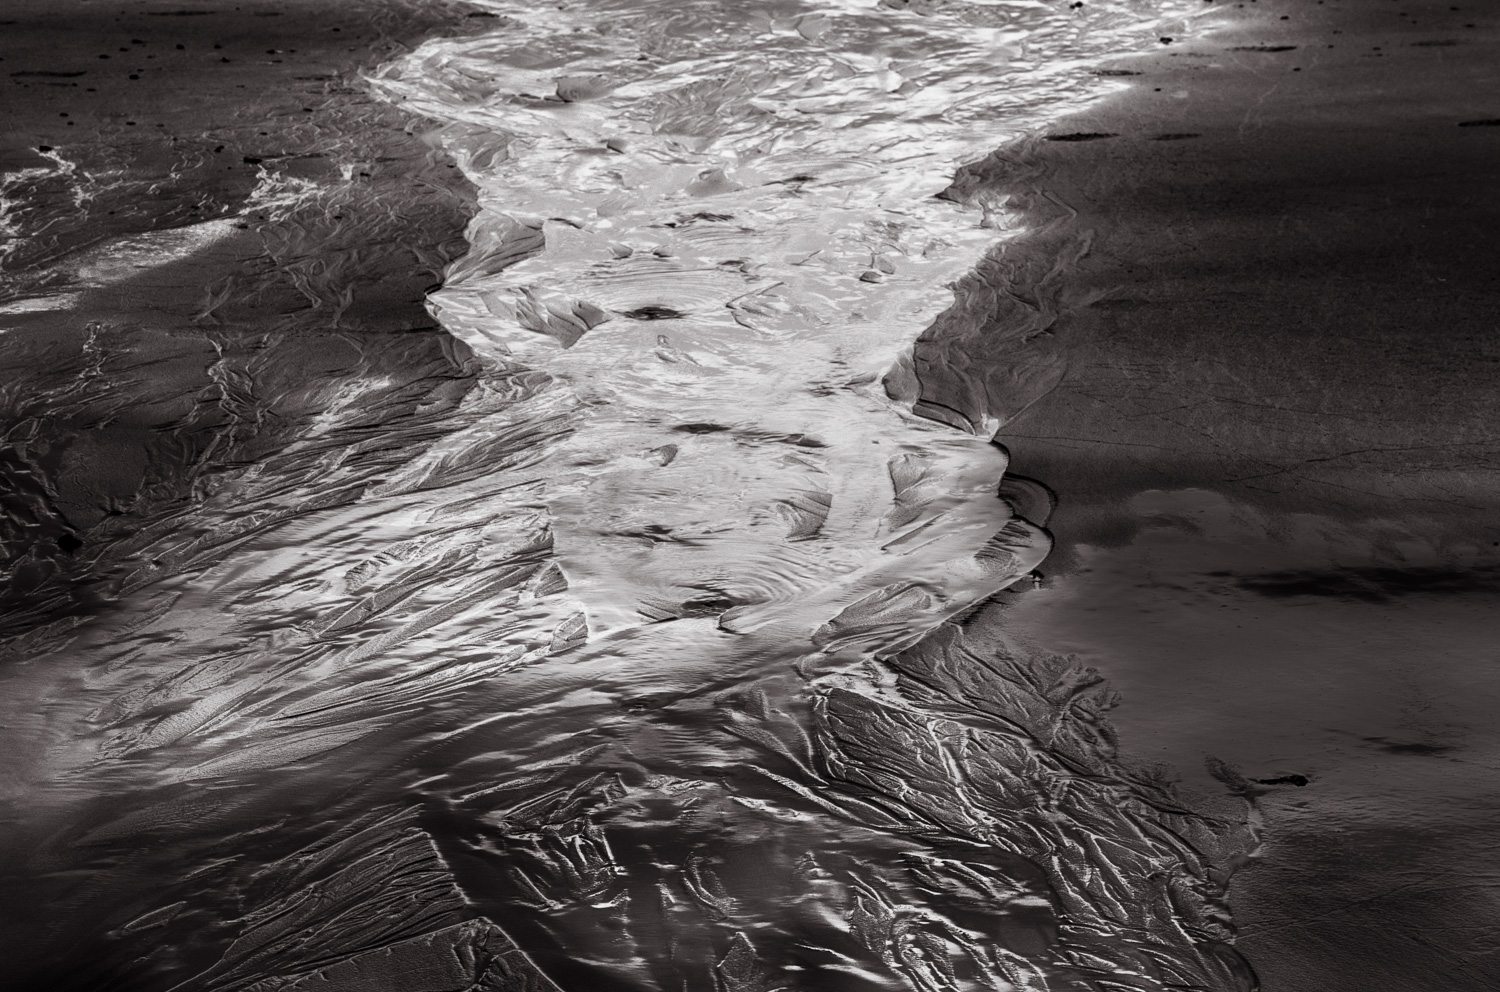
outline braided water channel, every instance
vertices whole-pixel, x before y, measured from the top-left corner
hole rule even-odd
[[[364,987],[385,967],[428,976],[465,964],[497,988],[781,989],[1244,988],[1252,980],[1232,950],[1223,891],[1242,831],[1182,808],[1156,777],[1121,765],[1102,713],[1112,702],[1098,675],[1058,658],[1020,654],[958,619],[1033,572],[1049,551],[1046,489],[1008,476],[1006,451],[990,439],[1005,416],[967,423],[927,391],[909,349],[988,254],[1027,235],[1000,196],[954,184],[956,171],[1098,94],[1084,67],[1131,48],[1166,12],[1159,5],[953,2],[752,4],[592,0],[543,6],[485,0],[493,31],[431,41],[369,76],[378,95],[439,125],[436,140],[481,193],[469,247],[429,300],[444,329],[468,349],[477,384],[410,458],[370,480],[350,455],[298,489],[299,510],[266,536],[251,497],[288,506],[273,463],[252,467],[201,516],[205,535],[229,519],[253,538],[203,566],[125,584],[141,602],[127,621],[84,635],[68,649],[100,659],[78,677],[96,732],[48,752],[48,776],[90,810],[105,796],[154,796],[85,837],[94,852],[158,829],[186,864],[119,933],[172,943],[213,917],[223,953],[180,988]],[[1014,361],[995,389],[1011,415],[1045,394],[1065,371],[1046,334],[1055,303],[1042,294],[1014,302]],[[359,414],[353,393],[328,406],[329,430]],[[162,870],[148,850],[126,864],[137,881]],[[321,498],[358,482],[357,500]]]

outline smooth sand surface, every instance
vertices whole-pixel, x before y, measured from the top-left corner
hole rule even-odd
[[[1208,757],[1235,765],[1263,820],[1265,848],[1233,882],[1238,941],[1270,992],[1494,988],[1500,908],[1495,905],[1500,686],[1492,620],[1500,603],[1495,380],[1500,353],[1500,277],[1495,250],[1500,221],[1500,19],[1492,5],[1366,2],[1238,4],[1152,57],[1119,62],[1128,92],[1056,128],[1057,133],[1116,133],[1112,139],[1039,143],[1024,153],[1037,175],[1017,190],[1056,232],[1093,231],[1094,244],[1068,288],[1078,306],[1054,324],[1069,366],[1061,386],[1001,430],[1017,470],[1052,485],[1062,500],[1051,526],[1060,544],[1046,589],[1014,596],[1004,610],[1005,629],[1096,664],[1124,696],[1115,718],[1128,753],[1177,765],[1191,792],[1225,791],[1204,769]]]

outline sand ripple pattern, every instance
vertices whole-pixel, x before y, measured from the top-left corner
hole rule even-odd
[[[521,3],[487,2],[496,30],[478,39],[432,42],[372,77],[389,100],[444,123],[441,138],[482,193],[469,258],[453,266],[432,304],[443,325],[495,368],[543,367],[578,398],[575,422],[544,487],[559,561],[590,625],[565,684],[549,685],[518,725],[573,721],[608,698],[642,721],[545,792],[497,785],[492,850],[522,906],[544,918],[543,965],[564,984],[673,988],[713,980],[723,989],[1087,987],[1232,987],[1247,980],[1228,948],[1214,859],[1224,854],[1224,831],[1175,807],[1151,777],[1131,778],[1114,764],[1097,677],[1055,659],[1011,659],[999,646],[967,646],[949,620],[1031,573],[1051,545],[1046,532],[999,497],[1006,455],[984,439],[1000,422],[961,422],[974,438],[914,417],[888,396],[920,370],[907,351],[917,334],[953,307],[951,286],[1014,232],[1001,198],[952,185],[959,168],[1089,95],[1076,62],[1043,50],[1063,44],[1040,5],[988,3],[562,4],[540,13]],[[1008,414],[1042,396],[1063,370],[1028,341],[1046,326],[1018,328]],[[1069,36],[1072,60],[1107,52],[1134,23],[1118,6]],[[1019,505],[1046,513],[1045,488],[1023,481],[1009,486]],[[623,936],[611,947],[590,936],[602,926]],[[1025,709],[1051,710],[1045,731]],[[737,741],[697,732],[716,723]],[[1013,926],[1050,937],[1002,937]]]
[[[111,545],[107,612],[33,629],[3,647],[34,667],[7,686],[33,750],[8,771],[36,801],[32,861],[69,879],[58,904],[105,921],[138,971],[182,992],[335,988],[882,990],[1244,989],[1253,981],[1229,945],[1227,867],[1253,837],[1180,806],[1160,777],[1118,761],[1098,673],[1010,647],[985,601],[1029,577],[1049,552],[1047,487],[1007,474],[1008,453],[989,439],[1002,416],[945,415],[920,377],[943,356],[910,349],[929,326],[990,327],[970,276],[1023,236],[998,193],[963,180],[962,168],[1095,95],[1097,59],[1153,42],[1164,10],[1143,0],[1068,5],[970,0],[766,3],[483,0],[485,31],[430,41],[369,75],[376,94],[422,119],[480,193],[467,244],[430,297],[446,350],[409,381],[362,365],[371,338],[350,337],[352,374],[305,401],[309,427],[270,454],[252,448],[276,377],[249,359],[214,364],[215,415],[228,426],[190,499]],[[273,262],[333,327],[365,319],[339,288],[358,246],[326,265],[302,218],[326,193],[266,169],[263,194]],[[1043,394],[1062,372],[1037,321],[998,327],[1016,361],[980,377],[1010,415]],[[198,322],[216,328],[243,290],[211,286]],[[117,911],[97,891],[130,892]]]

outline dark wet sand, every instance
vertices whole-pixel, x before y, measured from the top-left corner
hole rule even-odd
[[[1493,262],[1500,127],[1458,125],[1495,117],[1499,69],[1494,12],[1391,2],[1340,12],[1301,3],[1226,13],[1247,23],[1162,47],[1161,55],[1121,61],[1127,91],[1088,114],[1056,124],[1054,135],[1101,133],[1116,137],[1089,141],[1040,141],[975,169],[982,180],[1003,184],[1033,223],[1056,224],[1060,232],[1094,234],[1093,248],[1075,270],[1052,277],[1062,308],[1092,299],[1052,326],[1069,355],[1066,380],[1043,402],[1005,427],[1004,442],[1036,476],[1070,497],[1057,524],[1061,539],[1105,543],[1128,536],[1128,520],[1085,515],[1082,507],[1142,489],[1207,485],[1255,505],[1360,516],[1382,514],[1490,518],[1500,442],[1494,436],[1500,283]],[[929,389],[952,396],[945,374],[935,371]]]
[[[30,464],[0,465],[13,494],[27,504],[0,523],[15,573],[1,595],[12,631],[61,608],[87,609],[85,592],[57,588],[149,522],[182,507],[209,474],[262,459],[304,433],[350,368],[392,376],[388,401],[453,403],[466,387],[462,359],[425,309],[425,293],[467,245],[461,234],[472,207],[472,190],[428,138],[430,127],[373,99],[355,74],[436,32],[462,31],[472,24],[465,5],[407,3],[182,5],[159,3],[114,6],[80,1],[7,5],[0,51],[6,76],[0,111],[12,125],[0,141],[0,163],[11,170],[50,165],[43,153],[56,148],[85,176],[46,177],[13,191],[21,233],[0,297],[33,298],[3,315],[7,337],[3,361],[17,401],[5,414],[48,437],[46,456]],[[298,202],[262,184],[261,165],[334,191]],[[62,399],[46,396],[48,378],[71,369],[89,387]],[[238,424],[260,402],[271,407]]]
[[[1244,4],[1247,27],[1205,38],[1184,33],[1155,56],[1117,65],[1131,90],[1038,140],[971,171],[982,182],[1008,187],[1046,232],[1015,246],[1019,305],[1061,315],[1008,399],[1016,409],[1045,392],[1052,357],[1067,355],[1067,378],[1002,432],[1017,471],[1045,481],[1063,500],[1050,525],[1060,542],[1044,589],[1006,597],[969,629],[1080,653],[1124,692],[1117,718],[1128,751],[1182,768],[1189,785],[1239,816],[1239,801],[1198,769],[1210,754],[1264,816],[1265,850],[1234,881],[1240,944],[1271,990],[1483,988],[1493,923],[1487,775],[1496,743],[1485,728],[1497,694],[1485,629],[1494,604],[1491,410],[1496,297],[1491,255],[1498,128],[1456,124],[1494,118],[1494,18],[1393,2],[1342,14],[1336,5]],[[6,601],[8,630],[94,607],[91,590],[66,580],[141,547],[139,535],[230,473],[302,440],[345,383],[387,383],[339,443],[368,428],[366,482],[432,437],[472,383],[465,350],[432,324],[422,295],[460,252],[470,193],[418,124],[374,102],[346,76],[433,31],[462,30],[463,9],[442,5],[245,3],[198,16],[177,3],[120,9],[84,2],[14,5],[1,18],[13,141],[2,150],[7,167],[41,164],[40,147],[67,148],[106,178],[83,217],[31,242],[38,263],[101,238],[232,216],[258,184],[259,162],[324,181],[350,165],[348,194],[254,216],[205,246],[148,242],[142,251],[181,250],[177,261],[85,285],[74,302],[8,313],[7,375],[77,363],[80,381],[113,385],[30,411],[57,440],[42,460],[12,472],[14,491],[36,495],[5,544],[29,550]],[[232,935],[192,914],[202,936],[147,962],[156,916],[124,935],[102,933],[128,913],[80,884],[42,914],[13,894],[0,927],[49,971],[15,979],[37,988],[126,986],[210,966]],[[421,968],[497,933],[454,935],[456,925],[402,945]],[[925,367],[931,402],[960,409],[962,386]],[[166,855],[145,846],[109,877],[151,876]],[[446,923],[473,915],[450,890],[419,909]],[[291,488],[323,470],[315,459],[273,463]],[[1015,351],[989,355],[975,343],[968,368],[1015,366]],[[205,973],[228,985],[255,973],[249,963]],[[360,484],[318,495],[330,505],[356,497]],[[28,194],[43,209],[65,186]],[[73,310],[101,317],[99,327],[78,327]],[[94,807],[102,831],[119,813]]]
[[[466,31],[470,8],[450,3],[97,3],[8,3],[0,14],[0,114],[9,124],[0,143],[0,161],[8,171],[50,164],[42,153],[56,148],[87,177],[44,178],[12,193],[22,203],[20,252],[8,259],[1,303],[25,302],[3,312],[6,425],[23,455],[0,463],[5,584],[0,591],[0,629],[12,636],[6,678],[18,693],[45,667],[27,670],[27,653],[56,636],[38,622],[69,626],[138,581],[112,565],[166,538],[220,547],[202,561],[229,553],[245,535],[179,533],[173,516],[213,495],[222,482],[256,462],[277,461],[284,493],[329,474],[312,436],[321,416],[354,386],[368,388],[363,417],[324,441],[347,445],[380,424],[381,444],[368,446],[359,469],[367,478],[402,460],[401,448],[440,435],[439,423],[472,385],[465,350],[440,330],[425,309],[425,292],[462,251],[473,192],[426,136],[427,125],[374,100],[355,74],[436,33]],[[172,871],[140,867],[164,854],[148,841],[122,862],[109,857],[47,881],[51,858],[20,805],[5,817],[7,897],[0,901],[0,951],[7,988],[132,988],[210,967],[232,937],[213,919],[196,921],[191,942],[112,930],[110,920]],[[253,210],[262,163],[319,183],[322,193],[294,202],[273,194]],[[20,771],[48,745],[39,735],[14,734],[3,780],[8,794],[28,794]],[[432,920],[461,921],[461,907],[441,891],[424,909]],[[319,496],[330,507],[359,497],[358,483]],[[163,576],[193,563],[154,559]],[[466,932],[457,939],[483,946],[493,935]]]
[[[1492,6],[1472,3],[1258,4],[1226,8],[1153,56],[1119,62],[1128,91],[1054,129],[1055,134],[1116,134],[1009,150],[978,173],[1006,185],[1049,230],[1033,242],[1045,250],[1092,231],[1090,254],[1056,280],[1062,314],[1052,328],[1069,370],[1061,385],[1000,431],[1017,471],[1043,480],[1060,494],[1048,588],[1010,597],[999,623],[1013,634],[1095,663],[1124,696],[1115,718],[1128,753],[1177,765],[1191,792],[1226,792],[1204,769],[1209,756],[1236,766],[1264,821],[1264,849],[1233,881],[1238,943],[1271,992],[1491,988],[1500,965],[1495,897],[1500,688],[1492,625],[1500,599],[1500,438],[1495,437],[1500,359],[1499,128],[1500,88],[1500,19]]]

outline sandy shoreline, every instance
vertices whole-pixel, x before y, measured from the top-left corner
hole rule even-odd
[[[1193,793],[1222,789],[1202,768],[1208,756],[1232,762],[1247,779],[1264,818],[1266,848],[1233,882],[1238,942],[1270,991],[1488,987],[1495,911],[1485,895],[1498,868],[1491,849],[1497,740],[1488,715],[1500,701],[1487,620],[1500,603],[1495,370],[1500,359],[1500,291],[1493,264],[1500,129],[1477,122],[1496,119],[1500,25],[1480,4],[1261,4],[1233,7],[1155,54],[1110,66],[1131,89],[1054,130],[1116,137],[1030,144],[990,168],[1051,229],[1049,245],[1092,234],[1091,251],[1057,280],[1061,315],[1051,327],[1068,370],[1060,385],[999,432],[1019,471],[1044,481],[1060,495],[1049,589],[1014,597],[1001,611],[1000,629],[1097,664],[1125,698],[1116,718],[1127,754],[1175,764]]]
[[[1095,237],[1091,251],[1057,281],[1072,300],[1092,300],[1052,326],[1068,356],[1067,378],[1045,401],[1006,425],[1003,438],[1021,463],[1071,498],[1064,521],[1103,494],[1206,484],[1241,501],[1278,510],[1309,510],[1356,518],[1394,513],[1494,527],[1494,378],[1500,299],[1488,254],[1494,227],[1496,128],[1458,125],[1492,117],[1496,20],[1482,11],[1409,4],[1376,13],[1262,4],[1267,9],[1226,14],[1229,27],[1117,64],[1129,91],[1053,128],[1057,132],[1116,134],[1105,140],[1036,143],[1008,155],[1010,168],[1038,175],[1017,191],[1031,218]],[[1108,522],[1058,526],[1082,541]]]
[[[11,211],[4,301],[1,305],[7,430],[4,607],[8,696],[20,706],[4,783],[9,794],[39,796],[30,776],[69,747],[47,682],[73,679],[39,656],[68,646],[73,626],[119,611],[126,593],[222,560],[251,539],[308,510],[344,504],[433,440],[474,382],[465,351],[438,329],[425,309],[425,292],[463,251],[473,192],[428,139],[425,124],[373,99],[356,74],[436,33],[470,30],[469,6],[442,3],[148,4],[122,8],[82,1],[10,4],[0,17],[3,116],[11,123],[0,147]],[[63,862],[83,866],[62,883],[42,799],[5,822],[4,872],[10,894],[0,911],[8,983],[15,988],[124,988],[198,973],[222,983],[233,976],[209,971],[236,933],[213,915],[194,921],[188,942],[162,941],[161,930],[181,904],[116,930],[173,868],[149,869],[150,840],[125,864],[76,840],[133,804],[181,806],[183,794],[72,783],[74,800],[96,791],[101,800],[67,817]],[[471,927],[440,938],[489,962],[508,960],[504,939]],[[452,897],[428,892],[427,920],[465,919]],[[402,951],[411,962],[439,952],[424,946]],[[192,809],[231,808],[222,797]]]
[[[415,314],[417,281],[466,248],[448,235],[465,202],[423,131],[351,94],[250,106],[232,128],[181,138],[173,121],[116,105],[96,144],[109,153],[140,126],[162,124],[168,156],[142,175],[234,176],[219,204],[143,196],[129,167],[62,166],[22,176],[27,202],[79,195],[147,226],[193,232],[103,241],[55,279],[21,287],[10,360],[33,381],[35,519],[21,522],[13,628],[51,619],[12,647],[7,697],[20,750],[4,785],[29,808],[7,828],[8,935],[33,987],[349,981],[404,968],[462,983],[502,981],[491,964],[546,985],[482,911],[514,933],[549,974],[571,986],[679,985],[673,975],[757,989],[763,962],[791,984],[837,975],[852,989],[1055,974],[1070,985],[1109,975],[1231,988],[1245,983],[1222,910],[1224,861],[1240,841],[1234,824],[1193,816],[1119,763],[1092,715],[1108,691],[1049,658],[972,659],[954,627],[894,660],[880,685],[852,672],[873,645],[900,642],[1029,571],[1049,542],[993,493],[1005,459],[993,446],[891,408],[869,368],[889,359],[857,321],[907,341],[909,308],[871,288],[906,279],[931,314],[946,302],[915,270],[952,250],[954,204],[931,202],[932,238],[911,214],[910,194],[940,189],[948,161],[914,177],[882,101],[906,79],[911,123],[948,131],[936,148],[974,150],[972,128],[925,113],[930,101],[973,115],[990,105],[952,100],[976,72],[998,110],[1046,114],[1089,81],[1044,59],[1036,90],[994,86],[988,59],[1022,54],[1006,25],[990,25],[977,46],[963,19],[858,7],[823,46],[820,17],[745,23],[743,33],[825,89],[788,73],[779,111],[816,145],[807,111],[869,122],[868,144],[912,184],[881,192],[884,173],[836,142],[819,154],[789,148],[755,187],[701,172],[700,140],[723,136],[719,107],[761,128],[768,113],[721,73],[701,87],[663,71],[638,140],[663,133],[661,157],[640,162],[645,186],[672,203],[740,193],[743,205],[680,216],[645,197],[624,254],[658,274],[668,259],[702,251],[706,282],[627,278],[616,324],[568,353],[556,378],[500,361],[476,377],[462,349]],[[459,76],[432,109],[500,114],[456,135],[477,168],[500,163],[513,118],[531,106],[545,137],[562,102],[533,94],[535,61],[558,48],[587,64],[599,51],[543,21],[529,51],[501,32],[474,45],[473,73],[442,55],[403,82],[441,86],[450,63]],[[610,39],[626,76],[640,72],[634,44],[679,67],[741,57],[711,13],[699,10],[673,40],[646,20]],[[176,40],[216,73],[293,54],[293,40]],[[536,190],[545,226],[555,194],[618,150],[570,141],[555,145],[566,178]],[[743,410],[732,390],[702,390],[722,369],[790,391],[793,401]],[[781,282],[810,283],[735,310],[753,268],[806,263]],[[1132,44],[1140,10],[1123,5],[1096,18],[1098,52]],[[887,64],[891,30],[908,52],[961,52],[962,65]],[[778,225],[782,205],[823,201],[839,224]],[[487,105],[497,58],[520,68],[507,101]],[[1039,35],[1067,50],[1075,14],[1050,11]],[[85,152],[38,128],[36,154],[72,162]],[[594,411],[644,383],[662,403]],[[474,329],[514,333],[503,297]],[[775,344],[800,340],[803,365],[790,373]],[[156,40],[137,24],[113,62]],[[715,305],[716,320],[670,325],[688,308]],[[812,245],[756,261],[794,233]],[[78,77],[18,75],[24,90]],[[533,309],[518,330],[550,326]],[[604,221],[624,208],[585,203]],[[738,526],[760,543],[718,538]]]
[[[1058,539],[1044,588],[1010,594],[855,675],[861,651],[933,612],[912,576],[963,604],[962,564],[982,563],[974,588],[1029,570],[1042,541],[970,547],[1012,511],[991,496],[1002,453],[927,422],[843,437],[802,408],[893,418],[850,320],[823,375],[819,328],[927,255],[898,234],[772,256],[827,284],[741,312],[719,300],[786,226],[773,210],[816,176],[760,175],[768,206],[722,172],[694,181],[693,134],[744,95],[707,85],[630,141],[669,136],[681,175],[642,159],[642,185],[682,211],[639,216],[615,246],[557,213],[624,217],[632,204],[554,201],[632,145],[556,143],[558,174],[518,172],[579,285],[633,256],[614,324],[586,339],[603,310],[531,307],[533,285],[505,286],[511,228],[472,249],[460,234],[478,206],[443,143],[505,180],[507,114],[528,113],[545,148],[560,101],[529,94],[568,37],[526,54],[495,45],[384,83],[457,115],[451,134],[374,100],[354,71],[394,63],[426,37],[492,28],[462,5],[385,2],[114,10],[82,1],[35,4],[0,17],[12,136],[0,150],[22,240],[3,314],[6,395],[23,456],[7,461],[5,632],[45,625],[7,647],[15,758],[0,783],[36,806],[6,822],[4,930],[28,988],[152,988],[190,975],[195,989],[369,986],[397,965],[455,986],[550,987],[486,912],[570,989],[638,974],[763,992],[756,947],[784,974],[840,974],[862,989],[955,976],[1056,974],[1082,988],[1111,970],[1141,984],[1247,985],[1220,902],[1249,799],[1266,846],[1233,880],[1240,943],[1271,992],[1483,987],[1464,926],[1487,925],[1488,803],[1473,782],[1498,748],[1483,719],[1500,694],[1485,664],[1495,584],[1493,196],[1495,19],[1425,4],[1347,13],[1322,3],[1256,2],[1100,71],[1130,88],[964,171],[954,198],[1009,195],[1033,233],[990,255],[889,386],[931,418],[970,430],[998,420],[1016,472],[1001,494]],[[500,358],[484,371],[425,306],[445,270],[476,281],[441,293],[480,343],[543,336],[564,387]],[[1223,821],[1194,816],[1114,751],[1107,687],[1045,653],[1073,651],[1121,688],[1123,756],[1172,763]],[[830,580],[823,603],[795,581],[815,537],[854,557],[878,517],[880,546],[857,599]],[[714,375],[753,372],[748,330],[789,395],[758,412]],[[817,74],[824,21],[763,24]],[[906,84],[873,61],[846,121]],[[743,522],[770,534],[743,561],[720,535]],[[595,639],[568,582],[622,628]],[[786,625],[751,638],[734,621],[759,605]],[[678,58],[672,39],[643,31],[640,60]],[[792,667],[800,628],[841,608]],[[809,328],[803,369],[773,353]],[[520,66],[506,101],[486,59]],[[999,933],[992,971],[967,929]],[[796,113],[839,109],[839,81]],[[776,675],[738,683],[758,653]],[[523,184],[495,181],[499,210]],[[715,30],[683,22],[693,45]]]
[[[354,74],[436,31],[467,30],[469,6],[388,3],[330,6],[247,2],[230,10],[151,4],[110,16],[98,3],[11,5],[4,37],[5,113],[12,122],[0,158],[16,175],[5,194],[13,204],[5,296],[21,300],[5,309],[5,365],[14,387],[6,417],[41,432],[38,452],[7,468],[28,509],[6,516],[4,540],[13,574],[4,598],[15,625],[56,610],[67,600],[58,579],[125,552],[144,527],[192,503],[203,472],[252,463],[304,436],[352,364],[388,381],[386,401],[409,404],[427,390],[439,405],[463,395],[464,366],[425,309],[425,293],[448,262],[468,249],[461,232],[472,208],[472,192],[416,121],[373,99]],[[85,385],[65,398],[47,398],[68,371]]]

